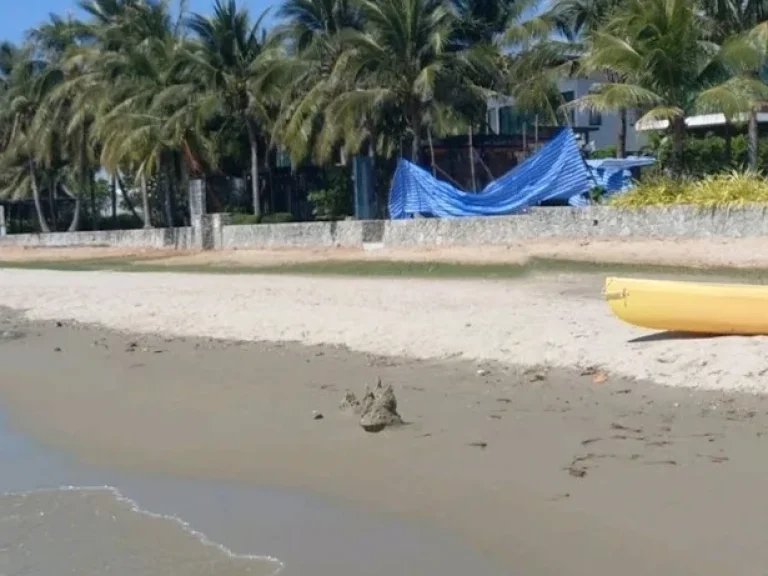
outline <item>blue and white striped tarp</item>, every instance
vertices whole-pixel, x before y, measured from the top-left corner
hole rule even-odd
[[[583,159],[571,128],[564,128],[536,153],[498,179],[491,182],[479,193],[468,193],[435,178],[428,172],[406,160],[400,159],[392,182],[389,201],[390,218],[395,219],[407,218],[418,214],[436,217],[486,216],[510,214],[552,200],[570,201],[575,197],[583,197],[595,184]]]
[[[609,158],[588,160],[586,161],[598,186],[604,189],[606,195],[610,195],[628,190],[634,185],[631,169],[650,166],[657,160],[653,157],[643,156],[630,156],[622,159]]]

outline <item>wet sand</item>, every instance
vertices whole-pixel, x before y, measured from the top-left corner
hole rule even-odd
[[[762,503],[768,462],[763,456],[768,440],[768,400],[761,396],[687,390],[622,379],[599,371],[515,367],[490,363],[419,361],[354,353],[342,348],[126,335],[97,328],[54,322],[30,324],[7,311],[0,322],[0,398],[13,426],[48,445],[63,450],[87,464],[138,473],[159,473],[179,478],[230,481],[249,486],[279,486],[340,499],[362,511],[418,522],[450,533],[508,573],[532,576],[572,574],[609,575],[760,573],[768,560],[768,506]],[[364,434],[353,417],[337,410],[346,389],[359,393],[379,378],[394,385],[407,426],[375,435]]]
[[[276,574],[280,569],[279,563],[253,558],[235,556],[216,545],[202,542],[198,536],[170,518],[148,515],[118,493],[107,489],[34,491],[33,492],[0,496],[0,574],[42,576],[67,573],[85,576],[99,576],[107,573],[127,576],[131,574],[209,576],[266,576]]]

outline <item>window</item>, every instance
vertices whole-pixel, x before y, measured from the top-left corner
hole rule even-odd
[[[499,109],[499,134],[508,136],[521,134],[526,120],[525,116],[516,110],[511,106],[504,106]]]
[[[600,111],[595,110],[591,109],[589,113],[589,122],[590,126],[602,126],[602,115]]]
[[[291,163],[290,154],[286,150],[282,149],[278,149],[276,156],[276,167],[281,168],[291,168]]]

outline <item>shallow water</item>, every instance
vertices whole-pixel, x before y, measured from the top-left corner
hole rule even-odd
[[[110,573],[121,576],[154,575],[266,575],[279,571],[283,576],[436,575],[499,576],[504,573],[487,559],[444,534],[398,518],[372,516],[347,505],[302,492],[280,489],[257,489],[223,483],[125,475],[78,465],[66,456],[40,446],[10,429],[0,410],[0,524],[0,573],[4,576],[59,576],[67,573],[89,575]]]

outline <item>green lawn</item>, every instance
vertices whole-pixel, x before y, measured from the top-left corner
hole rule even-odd
[[[534,274],[553,273],[575,273],[609,275],[690,276],[705,280],[719,279],[768,285],[768,269],[702,268],[684,268],[677,266],[668,266],[581,262],[569,260],[549,259],[534,259],[525,264],[426,262],[384,261],[333,261],[298,263],[264,266],[223,266],[212,264],[158,264],[146,259],[136,260],[112,258],[96,258],[83,260],[0,262],[0,268],[61,270],[66,271],[99,271],[200,273],[219,274],[281,274],[343,276],[445,278],[514,279]]]

